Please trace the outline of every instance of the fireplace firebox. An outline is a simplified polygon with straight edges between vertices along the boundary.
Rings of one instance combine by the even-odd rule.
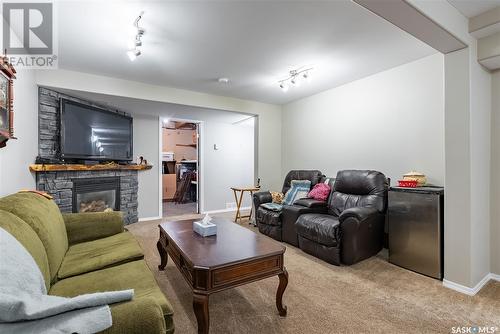
[[[73,179],[72,209],[74,213],[91,212],[118,211],[120,210],[120,177],[100,177],[98,178],[81,178]]]

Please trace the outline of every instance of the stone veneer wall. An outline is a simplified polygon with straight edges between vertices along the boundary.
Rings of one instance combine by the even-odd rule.
[[[138,221],[138,182],[137,171],[121,171],[71,171],[49,172],[40,172],[36,173],[36,186],[38,190],[45,191],[52,195],[62,212],[72,212],[72,201],[73,179],[78,178],[120,177],[120,187],[121,199],[120,197],[121,210],[124,214],[124,224],[130,224]],[[60,121],[59,102],[61,97],[114,112],[121,113],[115,109],[100,105],[63,94],[40,86],[39,91],[39,156],[45,158],[53,158],[57,159],[59,155],[60,131]]]
[[[45,191],[52,195],[56,203],[63,212],[72,213],[72,199],[73,179],[78,178],[87,178],[110,177],[116,176],[120,178],[120,210],[124,215],[124,224],[130,224],[138,221],[138,205],[137,196],[138,188],[137,171],[62,171],[58,172],[39,172],[36,176],[36,185],[38,190]]]

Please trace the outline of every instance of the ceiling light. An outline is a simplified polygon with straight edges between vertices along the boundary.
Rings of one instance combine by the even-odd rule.
[[[288,86],[286,83],[287,82],[281,82],[280,85],[279,85],[283,92],[287,92],[289,87]]]
[[[141,51],[137,49],[133,49],[135,50],[131,50],[127,51],[127,54],[130,60],[133,61],[140,55],[141,55]]]
[[[279,81],[279,87],[285,92],[289,89],[289,84],[292,86],[296,87],[300,86],[300,84],[301,78],[306,79],[309,83],[310,79],[310,72],[313,68],[299,69],[301,68],[298,69],[289,71],[289,76],[286,78]]]
[[[309,84],[311,81],[311,76],[309,72],[310,71],[307,71],[303,73],[303,77]]]
[[[141,51],[137,48],[141,46],[142,46],[142,41],[141,39],[145,32],[145,31],[146,30],[139,26],[139,22],[142,18],[144,12],[142,11],[139,16],[135,19],[133,24],[135,36],[135,39],[129,42],[128,45],[128,49],[127,54],[130,60],[133,61],[140,55],[141,55]]]
[[[219,83],[228,84],[230,80],[228,80],[230,79],[226,77],[222,77],[218,79],[218,81]]]
[[[142,41],[137,39],[133,40],[130,40],[127,44],[129,50],[135,49],[136,47],[141,46],[142,46]]]

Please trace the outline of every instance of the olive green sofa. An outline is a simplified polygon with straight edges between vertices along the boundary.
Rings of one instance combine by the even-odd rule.
[[[102,333],[163,333],[174,333],[172,306],[162,293],[144,260],[141,248],[130,232],[124,230],[122,216],[120,212],[94,213],[62,214],[55,202],[41,195],[27,192],[15,194],[0,198],[0,226],[15,237],[31,254],[42,272],[49,294],[58,296],[71,297],[88,293],[128,289],[135,289],[134,298],[130,301],[110,305],[113,325]]]

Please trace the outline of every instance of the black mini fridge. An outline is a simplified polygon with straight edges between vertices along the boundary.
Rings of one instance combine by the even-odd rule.
[[[438,187],[423,187],[413,188],[391,187],[389,192],[388,207],[389,262],[410,270],[441,280],[443,279],[443,260],[444,188]]]

